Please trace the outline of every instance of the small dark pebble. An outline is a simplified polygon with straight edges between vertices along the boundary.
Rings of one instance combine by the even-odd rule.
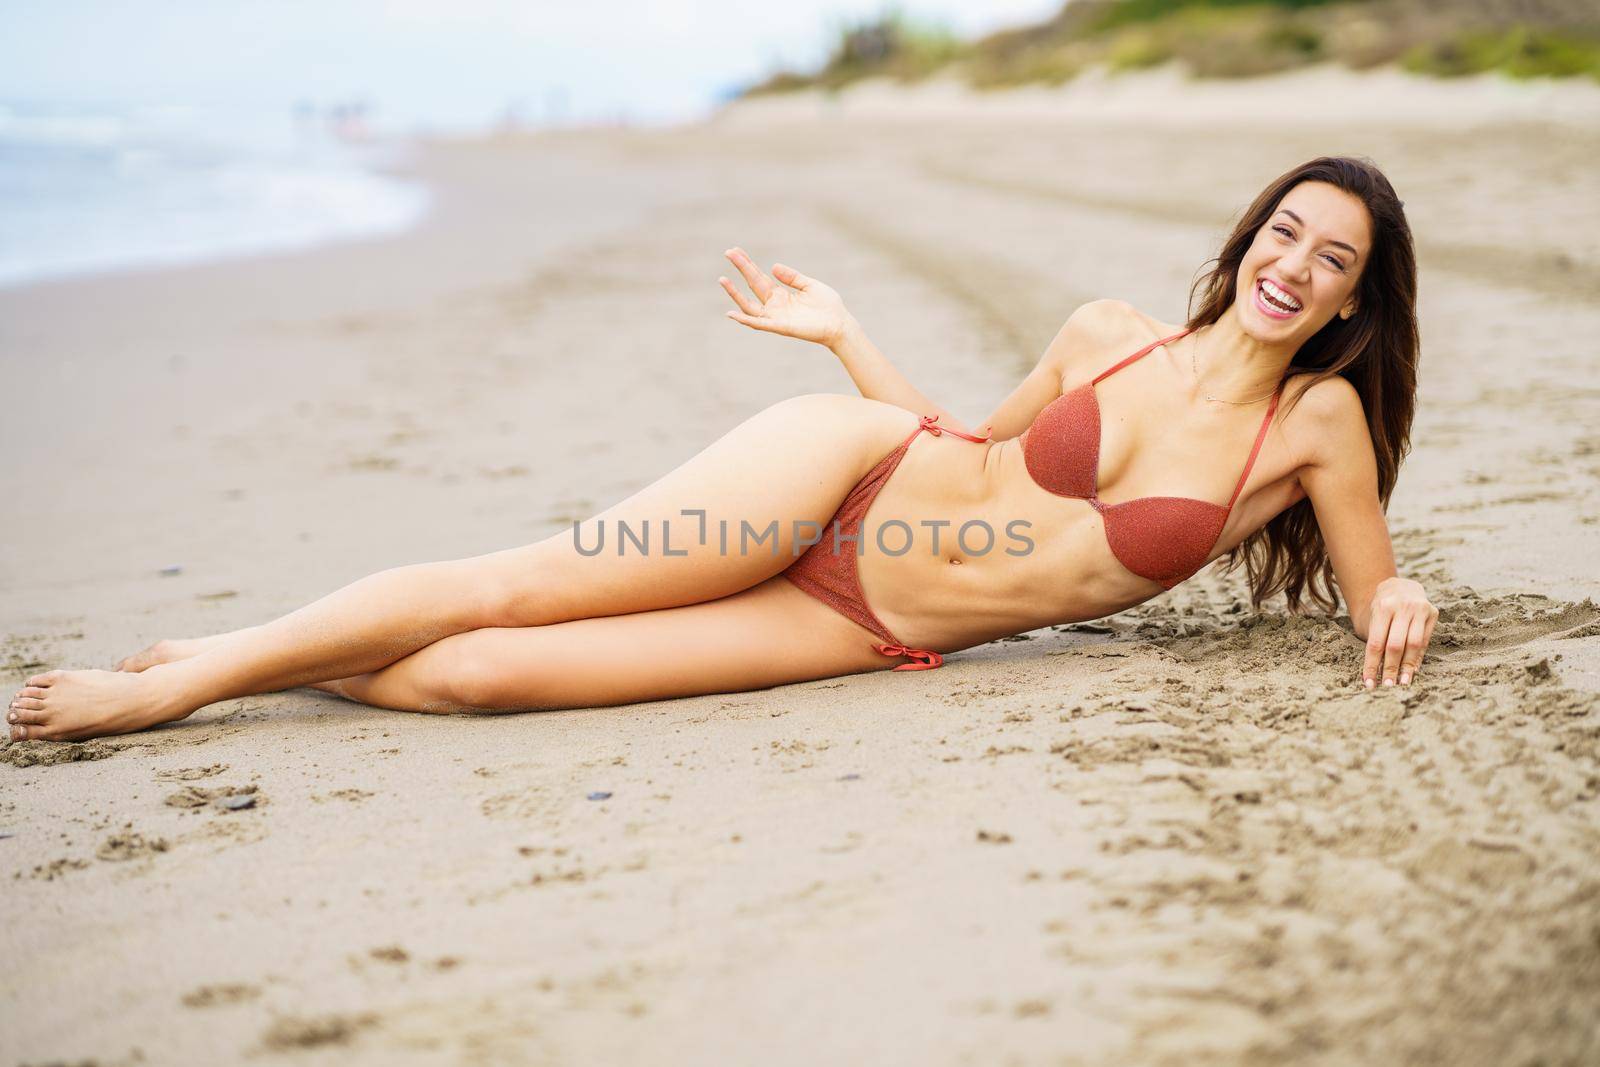
[[[211,802],[221,808],[229,810],[237,810],[246,809],[254,806],[257,799],[256,794],[236,794],[216,798]]]
[[[592,801],[605,800],[611,798],[613,794],[608,791],[596,791],[588,794],[586,798]]]
[[[170,565],[160,568],[159,574],[163,576],[175,576],[181,574],[183,569],[181,565]]]
[[[857,773],[852,773],[841,776],[838,780],[842,781],[859,780],[861,775]]]

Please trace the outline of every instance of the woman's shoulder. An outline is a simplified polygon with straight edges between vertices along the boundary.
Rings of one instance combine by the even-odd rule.
[[[1179,331],[1182,327],[1168,328],[1127,301],[1115,298],[1101,298],[1082,305],[1069,321],[1080,320],[1083,328],[1102,343],[1114,347],[1129,341],[1138,341],[1146,335],[1155,340]]]
[[[1361,398],[1354,385],[1338,373],[1319,378],[1319,372],[1311,370],[1295,371],[1292,367],[1284,379],[1281,401],[1286,410],[1304,411],[1304,421],[1335,425],[1354,421],[1365,425],[1365,413]]]
[[[1314,370],[1286,374],[1280,402],[1280,428],[1299,444],[1305,460],[1314,462],[1360,453],[1371,449],[1371,437],[1362,400],[1354,385],[1338,374],[1320,378]]]
[[[1146,313],[1127,301],[1109,298],[1094,302],[1099,306],[1097,318],[1101,338],[1110,362],[1115,362],[1159,341],[1172,338],[1185,331],[1185,323],[1168,324]]]
[[[1102,298],[1079,305],[1062,327],[1052,348],[1057,352],[1060,369],[1069,379],[1097,373],[1107,364],[1149,342],[1139,339],[1159,325],[1128,302],[1113,298]],[[1170,334],[1154,334],[1152,340]]]

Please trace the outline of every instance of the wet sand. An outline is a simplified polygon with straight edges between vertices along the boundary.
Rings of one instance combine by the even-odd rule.
[[[0,562],[0,658],[7,686],[48,667],[104,666],[157,638],[231,629],[282,613],[374,569],[525,544],[624,498],[763,406],[796,392],[853,390],[827,352],[726,321],[721,250],[736,243],[835,285],[881,347],[924,391],[972,422],[1007,394],[1076,305],[1110,295],[1178,323],[1190,282],[1249,198],[1279,172],[1318,153],[1369,154],[1396,182],[1419,240],[1423,353],[1419,418],[1389,515],[1402,572],[1425,583],[1443,612],[1428,663],[1411,690],[1359,691],[1360,646],[1345,621],[1248,610],[1239,577],[1212,573],[1100,624],[1042,630],[952,656],[940,672],[874,674],[725,696],[516,716],[438,717],[375,711],[306,690],[221,703],[169,727],[81,745],[0,745],[0,858],[9,891],[0,976],[0,1061],[130,1063],[890,1062],[927,1064],[1578,1063],[1600,1055],[1600,569],[1600,180],[1600,120],[1353,124],[1321,115],[1288,129],[1031,115],[765,117],[751,111],[685,130],[590,131],[420,145],[413,169],[437,191],[439,210],[412,234],[297,254],[0,290],[0,486],[14,506]]]

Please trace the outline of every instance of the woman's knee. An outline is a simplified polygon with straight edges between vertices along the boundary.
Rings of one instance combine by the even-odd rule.
[[[424,651],[430,652],[426,686],[430,696],[460,710],[506,710],[533,709],[541,706],[536,692],[537,680],[526,663],[508,662],[507,656],[497,655],[491,629],[466,633],[441,640]]]
[[[453,608],[450,621],[463,632],[489,627],[534,625],[537,621],[529,617],[531,603],[537,602],[537,591],[531,587],[538,568],[528,567],[528,548],[495,552],[476,557],[423,565],[438,568],[449,589],[449,600]]]

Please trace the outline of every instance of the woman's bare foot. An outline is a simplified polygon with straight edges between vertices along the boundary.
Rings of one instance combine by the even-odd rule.
[[[140,673],[95,670],[55,670],[31,677],[14,698],[7,715],[11,740],[73,740],[136,731],[159,723],[183,718],[191,711],[173,696],[173,687],[165,683],[165,665],[156,665]]]
[[[120,661],[115,667],[115,671],[138,673],[156,665],[170,663],[193,657],[216,647],[256,628],[252,627],[236,631],[204,637],[185,639],[164,639],[131,656]]]

